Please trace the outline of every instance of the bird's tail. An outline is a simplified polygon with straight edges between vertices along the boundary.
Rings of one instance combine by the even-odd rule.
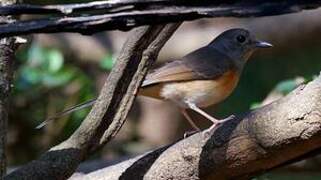
[[[63,116],[67,115],[71,113],[87,107],[89,107],[93,105],[97,99],[98,98],[94,98],[94,99],[89,100],[80,104],[76,105],[65,110],[56,114],[53,116],[48,118],[36,127],[36,129],[40,129],[45,126],[50,122],[54,120],[58,119]]]

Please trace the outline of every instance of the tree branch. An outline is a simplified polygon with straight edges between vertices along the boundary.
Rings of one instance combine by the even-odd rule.
[[[90,12],[97,10],[104,10],[110,12],[110,11],[117,12],[127,6],[126,10],[127,9],[131,9],[135,6],[144,6],[153,4],[154,5],[160,3],[168,1],[166,0],[143,1],[141,0],[121,0],[123,1],[115,0],[110,0],[106,1],[97,1],[85,3],[66,4],[54,5],[35,5],[29,4],[9,5],[0,7],[0,15],[12,15],[35,14],[62,14],[66,15],[76,13],[89,11]]]
[[[7,128],[8,120],[9,102],[9,98],[11,90],[13,75],[13,64],[16,46],[15,42],[15,38],[4,38],[0,40],[0,179],[2,179],[6,173],[6,156]],[[4,0],[0,2],[1,5],[17,3],[15,0]],[[9,16],[0,16],[0,23],[1,23],[10,19],[13,19]]]
[[[9,98],[11,90],[11,86],[13,77],[13,64],[15,48],[15,39],[13,38],[3,38],[5,39],[0,39],[0,179],[5,175],[6,171],[6,145],[8,117],[9,109]]]
[[[162,25],[138,28],[132,33],[127,41],[124,45],[121,53],[117,60],[115,65],[111,73],[108,77],[94,106],[79,128],[74,133],[69,139],[54,147],[44,154],[37,160],[31,162],[19,169],[6,176],[6,179],[18,179],[22,177],[26,179],[64,179],[69,177],[75,170],[80,162],[86,158],[90,154],[99,148],[116,134],[123,123],[131,106],[135,96],[134,96],[144,77],[148,68],[155,60],[161,48],[170,37],[174,31],[178,28],[179,24],[169,24],[167,25]],[[107,128],[111,134],[104,135]],[[110,127],[110,123],[118,125]],[[146,52],[149,52],[148,57],[146,56]]]
[[[42,6],[22,5],[0,7],[0,13],[5,14],[32,14],[30,13],[43,14],[52,13],[56,15],[63,14],[64,16],[32,20],[22,21],[0,25],[0,37],[36,33],[74,32],[78,32],[84,34],[91,34],[102,31],[119,29],[120,30],[128,30],[134,27],[150,24],[156,24],[168,22],[176,22],[184,20],[192,20],[207,17],[252,17],[277,15],[298,12],[307,9],[312,9],[321,6],[321,0],[308,2],[299,0],[277,1],[270,0],[268,1],[238,1],[228,2],[198,1],[196,2],[176,0],[149,0],[145,1],[139,0],[120,0],[122,1],[115,0],[111,1],[107,1],[78,4]],[[79,16],[77,13],[89,10],[92,8],[100,11],[89,11],[86,16]]]
[[[320,150],[321,148],[321,75],[318,78],[306,85],[302,85],[288,95],[270,104],[252,111],[243,116],[239,116],[233,120],[226,122],[208,135],[198,133],[171,145],[156,150],[112,166],[79,177],[83,177],[83,179],[122,179],[156,179],[222,179],[246,179],[276,167],[283,165]]]

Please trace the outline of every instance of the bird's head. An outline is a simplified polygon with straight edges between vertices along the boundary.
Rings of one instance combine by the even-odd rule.
[[[222,33],[212,41],[209,45],[213,47],[222,53],[237,61],[240,61],[240,63],[245,63],[254,51],[260,48],[267,48],[272,47],[272,44],[262,41],[256,39],[256,37],[247,30],[238,28],[236,29],[231,29],[226,31]]]

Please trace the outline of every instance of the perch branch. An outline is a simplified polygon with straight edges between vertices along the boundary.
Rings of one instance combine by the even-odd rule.
[[[302,85],[293,91],[288,95],[272,103],[252,111],[231,121],[226,122],[208,135],[198,133],[187,138],[179,141],[172,145],[167,146],[120,163],[79,177],[83,177],[83,179],[131,179],[161,179],[171,179],[175,180],[182,179],[249,179],[249,178],[271,169],[305,157],[311,153],[320,152],[321,146],[321,76],[306,85]]]
[[[313,1],[290,0],[281,2],[279,1],[240,1],[226,2],[198,1],[196,2],[176,0],[149,0],[145,1],[139,0],[115,0],[111,1],[107,1],[79,4],[42,6],[22,5],[0,7],[0,13],[4,14],[31,13],[43,14],[52,13],[56,15],[63,14],[63,16],[21,21],[0,25],[0,37],[36,33],[76,32],[84,34],[91,34],[107,30],[128,30],[134,27],[150,24],[158,24],[168,22],[176,22],[184,20],[192,20],[207,17],[253,17],[277,15],[298,12],[307,9],[311,9],[318,8],[321,4],[321,0]],[[94,13],[90,10],[85,17],[78,13],[91,8],[100,10]]]
[[[22,177],[35,180],[40,179],[66,179],[74,172],[80,162],[96,150],[101,147],[104,143],[118,132],[115,128],[120,128],[132,104],[136,92],[148,68],[156,58],[160,49],[170,37],[174,31],[178,28],[179,24],[169,24],[167,25],[149,26],[136,29],[131,35],[124,45],[121,53],[117,60],[115,65],[107,79],[94,106],[79,128],[74,133],[70,138],[58,145],[52,148],[38,159],[31,162],[6,176],[5,179],[18,179]],[[103,135],[107,129],[115,133],[108,135]],[[120,125],[111,127],[112,122]],[[147,59],[145,52],[150,52]]]

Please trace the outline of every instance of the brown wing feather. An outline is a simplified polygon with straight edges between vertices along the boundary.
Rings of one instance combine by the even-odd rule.
[[[186,66],[183,62],[184,61],[174,61],[172,62],[167,64],[151,73],[147,75],[144,82],[143,83],[142,87],[148,86],[154,84],[162,82],[177,81],[182,81],[186,80],[191,79],[196,75],[193,71],[193,70]]]
[[[233,62],[230,58],[214,49],[213,48],[203,47],[191,53],[186,56],[181,60],[173,61],[157,69],[153,72],[147,75],[144,82],[143,81],[142,87],[153,85],[164,82],[172,82],[192,80],[209,79],[214,79],[220,76],[229,70],[235,69]]]

